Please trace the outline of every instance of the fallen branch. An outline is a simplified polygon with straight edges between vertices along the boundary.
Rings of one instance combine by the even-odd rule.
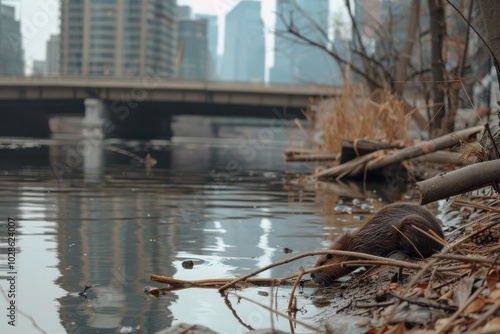
[[[324,250],[322,251],[314,251],[302,253],[287,259],[273,263],[248,274],[235,278],[225,278],[194,280],[182,280],[160,275],[150,274],[150,280],[153,281],[168,284],[173,288],[200,287],[206,287],[219,288],[219,293],[241,281],[257,285],[267,286],[286,285],[293,285],[296,281],[297,274],[282,279],[270,278],[250,278],[260,273],[280,265],[295,261],[304,257],[321,255],[326,254],[340,255],[360,259],[358,260],[349,261],[317,267],[301,271],[301,275],[311,273],[328,267],[337,266],[360,266],[367,265],[371,266],[378,265],[382,265],[416,269],[421,269],[420,265],[403,261],[357,252],[334,250]],[[300,283],[307,287],[319,287],[320,285],[310,281],[305,281]]]
[[[309,153],[288,153],[290,154],[285,154],[285,161],[337,161],[339,158],[339,154]]]
[[[214,279],[192,280],[184,280],[176,279],[172,277],[150,274],[150,280],[171,285],[173,288],[178,287],[204,287],[219,288],[224,285],[234,280],[234,278],[220,278]],[[296,280],[292,279],[259,278],[249,278],[245,280],[245,283],[250,283],[254,285],[263,286],[290,285],[293,285]],[[309,282],[303,282],[304,286],[319,287],[319,285]]]
[[[423,162],[427,162],[445,164],[449,164],[463,166],[467,162],[461,153],[455,152],[436,151],[436,152],[431,153],[412,159],[412,162],[420,163]],[[468,161],[471,163],[473,161]]]
[[[494,182],[500,182],[500,160],[493,160],[484,162],[476,163],[448,173],[443,173],[427,180],[416,183],[416,188],[420,194],[420,204],[422,205],[433,202],[437,200],[446,198],[478,189],[490,185]]]
[[[350,177],[357,177],[362,175],[366,172],[375,171],[396,163],[406,160],[411,159],[440,150],[454,146],[469,139],[473,135],[481,131],[484,126],[476,126],[449,134],[427,141],[395,151],[391,154],[384,154],[383,150],[377,151],[367,155],[356,158],[344,164],[330,168],[318,174],[318,178],[340,178],[345,176]]]

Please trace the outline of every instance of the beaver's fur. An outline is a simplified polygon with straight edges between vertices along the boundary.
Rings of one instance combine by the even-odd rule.
[[[396,251],[402,252],[414,258],[426,258],[442,249],[442,245],[411,226],[416,226],[432,235],[437,235],[444,240],[444,236],[439,221],[428,210],[418,205],[406,203],[396,203],[387,206],[374,215],[366,224],[352,234],[346,234],[333,244],[329,249],[365,253],[385,257]],[[347,267],[334,266],[311,274],[312,278],[319,284],[330,285],[334,280],[352,272],[357,267]],[[320,256],[314,267],[347,261],[356,260],[356,258],[328,254]]]

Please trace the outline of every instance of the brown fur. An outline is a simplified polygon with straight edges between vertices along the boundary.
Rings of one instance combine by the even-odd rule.
[[[436,235],[445,239],[439,222],[430,212],[421,206],[405,203],[396,203],[387,206],[381,210],[370,220],[358,230],[351,234],[346,234],[331,246],[330,250],[338,250],[358,252],[385,257],[395,251],[400,251],[414,258],[426,258],[442,249],[442,245],[414,228],[416,226],[426,232],[433,231]],[[329,285],[336,279],[346,275],[353,271],[357,267],[341,267],[334,266],[311,274],[312,278],[319,284]],[[320,256],[314,267],[347,261],[356,260],[356,258],[328,254]]]

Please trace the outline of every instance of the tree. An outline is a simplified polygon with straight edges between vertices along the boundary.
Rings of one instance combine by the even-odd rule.
[[[373,26],[377,38],[373,45],[367,45],[359,19],[353,9],[350,0],[346,0],[345,5],[352,28],[352,38],[350,56],[336,49],[335,44],[329,37],[329,27],[322,26],[296,5],[290,15],[282,15],[278,17],[285,29],[276,32],[277,36],[288,39],[293,42],[321,49],[334,59],[343,70],[348,66],[353,73],[364,82],[370,90],[387,89],[401,98],[405,103],[407,112],[413,111],[413,117],[421,129],[429,128],[431,136],[437,136],[442,132],[453,130],[453,121],[446,118],[448,114],[454,116],[453,110],[447,110],[451,107],[457,108],[457,103],[446,102],[445,96],[452,96],[459,85],[450,86],[449,81],[458,78],[465,64],[466,50],[455,58],[460,58],[456,65],[447,72],[445,68],[447,49],[450,39],[445,22],[447,18],[443,0],[428,0],[426,7],[424,1],[419,0],[397,3],[386,1],[388,18]],[[420,100],[428,101],[432,96],[432,102],[424,103],[430,106],[427,120],[415,109],[416,105],[411,100],[416,100],[416,90],[421,95]],[[298,16],[309,23],[308,31],[313,28],[321,32],[323,39],[315,39],[305,32],[306,28],[295,23]],[[467,44],[460,40],[453,44],[463,47]],[[412,84],[412,92],[408,93],[407,82]],[[464,32],[453,36],[466,36],[468,32]],[[392,11],[391,6],[401,6]],[[400,44],[396,45],[395,39],[399,39]],[[427,58],[430,53],[431,59]]]
[[[500,85],[500,66],[499,62],[500,54],[500,24],[498,24],[498,16],[500,12],[500,2],[496,0],[478,0],[485,27],[487,35],[488,42],[486,43],[491,53],[493,59],[493,63],[497,73],[497,77]]]
[[[443,122],[445,114],[444,103],[444,89],[443,87],[445,83],[443,57],[442,58],[444,36],[446,30],[444,8],[442,0],[428,0],[429,7],[430,21],[431,47],[431,54],[432,64],[431,69],[432,73],[433,101],[433,120],[431,123],[430,131],[431,137],[437,137],[443,129]]]

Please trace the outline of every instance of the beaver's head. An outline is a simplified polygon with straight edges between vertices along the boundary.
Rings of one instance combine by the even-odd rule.
[[[310,275],[313,280],[317,283],[327,286],[332,284],[334,280],[346,275],[353,271],[355,268],[342,266],[338,265],[351,259],[346,256],[335,255],[331,254],[324,254],[319,257],[314,266],[315,267],[323,266],[327,265],[331,265],[331,266],[312,273]],[[334,250],[342,250],[347,251],[351,250],[351,235],[347,234],[333,244],[333,246],[329,249]]]

